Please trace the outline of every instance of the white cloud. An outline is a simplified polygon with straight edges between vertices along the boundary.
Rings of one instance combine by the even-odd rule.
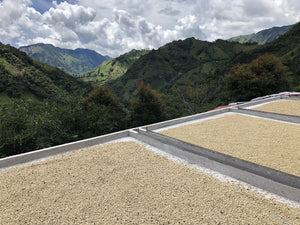
[[[172,7],[166,7],[166,8],[159,10],[158,13],[164,14],[168,16],[175,16],[180,14],[180,10],[173,9]]]
[[[203,32],[207,35],[207,39],[211,41],[220,38],[226,39],[237,35],[253,33],[274,26],[278,26],[292,24],[298,22],[300,19],[299,9],[298,14],[294,12],[296,7],[300,7],[300,2],[296,2],[293,0],[235,0],[231,1],[211,0],[209,6],[209,10],[204,11],[200,19]]]
[[[31,5],[31,0],[17,0],[13,1],[5,0],[0,4],[0,12],[1,10],[0,19],[0,35],[1,41],[8,43],[17,43],[21,39],[25,39],[25,37],[29,37],[37,35],[41,33],[40,27],[42,26],[41,19],[42,15],[29,6]]]
[[[42,14],[34,9],[30,0],[3,0],[0,4],[0,42],[9,43],[16,46],[32,44],[39,42],[50,43],[60,47],[71,48],[81,47],[94,49],[102,54],[107,54],[111,56],[115,56],[135,48],[157,48],[173,40],[186,38],[194,36],[199,39],[212,41],[218,38],[226,39],[238,35],[251,33],[277,25],[292,24],[300,20],[300,4],[298,0],[208,0],[169,0],[155,1],[155,5],[152,0],[112,0],[107,2],[90,0],[77,0],[77,4],[71,4],[66,1],[61,3],[53,2],[52,7]]]
[[[0,4],[1,9],[1,13],[0,15],[1,21],[7,21],[5,22],[12,21],[12,22],[19,19],[23,14],[23,12],[27,10],[27,6],[32,3],[31,2],[30,0],[23,0],[7,1],[8,0],[4,1]]]
[[[86,8],[82,6],[74,5],[72,5],[66,2],[61,2],[63,3],[57,4],[54,0],[54,7],[49,8],[49,11],[45,12],[43,16],[45,21],[55,26],[61,24],[71,29],[75,29],[77,26],[81,25],[85,25],[94,20],[96,13],[91,7]]]

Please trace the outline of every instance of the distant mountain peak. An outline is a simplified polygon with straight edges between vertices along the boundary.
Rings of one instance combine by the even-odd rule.
[[[24,46],[20,47],[19,49],[24,52],[28,55],[44,63],[46,63],[52,66],[60,68],[74,76],[77,76],[85,73],[89,71],[93,68],[99,65],[110,58],[109,56],[104,56],[100,54],[93,50],[88,49],[80,48],[75,49],[75,50],[56,47],[51,44],[39,43],[34,45]]]
[[[104,84],[110,81],[117,79],[117,78],[122,76],[127,71],[130,66],[142,56],[150,52],[150,50],[140,50],[132,49],[132,50],[128,52],[123,54],[116,58],[110,59],[104,62],[87,73],[82,76],[81,77],[82,80],[94,83],[100,84]]]
[[[259,31],[260,32],[250,34],[248,35],[242,35],[230,38],[228,41],[233,41],[243,43],[253,43],[255,42],[259,44],[264,44],[274,40],[275,39],[281,35],[285,33],[293,27],[295,25],[289,25],[285,26],[280,26],[282,27],[277,26],[267,29]]]
[[[0,103],[4,96],[16,98],[24,97],[28,95],[38,100],[49,99],[61,102],[63,101],[76,92],[86,92],[92,89],[90,85],[76,79],[63,71],[40,62],[30,57],[23,52],[11,46],[0,43],[0,96]]]

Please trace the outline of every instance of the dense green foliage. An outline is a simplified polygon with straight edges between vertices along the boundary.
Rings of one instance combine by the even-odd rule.
[[[148,50],[133,50],[120,56],[116,58],[107,60],[100,65],[89,72],[80,77],[81,80],[93,83],[94,84],[104,84],[110,81],[112,81],[120,77],[127,72],[128,68],[137,60],[142,56],[148,53],[150,51]]]
[[[253,43],[264,44],[274,40],[275,39],[286,32],[294,26],[292,25],[287,25],[289,26],[275,27],[268,29],[263,30],[256,33],[251,34],[247,35],[243,35],[231,38],[227,41],[233,41],[241,43]]]
[[[225,76],[227,88],[228,98],[235,101],[246,101],[250,99],[254,98],[258,96],[263,96],[272,93],[277,93],[288,89],[288,79],[286,73],[287,69],[281,62],[280,58],[269,54],[266,54],[254,60],[248,64],[238,64],[231,68],[230,72]]]
[[[74,76],[81,75],[89,71],[103,62],[110,58],[107,56],[103,56],[94,51],[86,49],[77,49],[73,50],[60,48],[54,46],[50,44],[37,44],[33,45],[20,47],[20,50],[27,53],[29,56],[49,65],[62,69],[68,73]]]
[[[94,96],[85,99],[77,98],[73,98],[62,104],[51,101],[37,102],[21,99],[12,99],[10,104],[3,104],[0,108],[0,157],[21,153],[73,141],[96,136],[120,130],[125,128],[127,115],[123,108],[117,105],[105,104],[100,103],[97,99],[106,98],[112,93],[99,92],[92,95]]]
[[[111,129],[115,131],[127,128],[128,116],[128,112],[120,102],[116,95],[112,93],[110,89],[108,87],[104,86],[96,86],[86,99],[87,104],[95,104],[100,107],[101,106],[105,106],[111,118],[110,123],[110,125]]]
[[[288,69],[287,73],[289,81],[290,90],[295,90],[296,87],[300,85],[300,44],[299,46],[300,40],[300,22],[293,26],[290,30],[273,41],[266,44],[258,47],[247,52],[243,52],[232,59],[229,64],[227,64],[223,71],[224,71],[224,75],[233,65],[240,63],[244,64],[245,63],[249,63],[253,60],[258,58],[266,53],[269,53],[280,58],[282,62]]]
[[[185,40],[175,41],[162,47],[157,50],[153,50],[136,61],[123,76],[115,81],[110,83],[112,89],[122,100],[127,106],[133,97],[135,97],[137,88],[142,80],[145,83],[149,83],[154,89],[163,94],[163,98],[166,104],[168,113],[171,117],[176,117],[191,114],[209,109],[221,103],[216,94],[220,87],[219,84],[219,76],[218,72],[222,66],[238,53],[250,50],[256,47],[256,45],[248,44],[246,45],[219,40],[212,43],[204,41],[201,41],[191,38]]]
[[[1,97],[5,96],[18,98],[28,93],[30,95],[38,99],[51,99],[57,101],[64,101],[72,94],[77,92],[82,94],[89,91],[92,87],[88,84],[76,79],[57,68],[52,67],[42,63],[29,57],[24,53],[8,45],[4,45],[0,43],[0,103],[1,101]]]
[[[141,122],[135,121],[135,117],[122,105],[117,97],[105,86],[95,87],[94,89],[88,84],[74,78],[70,75],[57,68],[54,68],[29,57],[24,53],[8,45],[4,45],[0,44],[0,144],[0,157],[7,156],[56,145],[126,129]],[[156,119],[150,121],[155,122]]]
[[[30,99],[11,99],[10,103],[2,104],[0,108],[0,158],[7,156],[26,152],[34,150],[83,139],[105,134],[137,126],[160,121],[167,119],[165,112],[163,103],[161,99],[161,95],[155,91],[148,85],[142,85],[138,92],[138,98],[132,102],[132,111],[130,112],[122,105],[117,97],[105,86],[96,87],[84,98],[72,97],[63,103],[59,103],[52,101],[34,101]]]
[[[245,44],[220,40],[211,43],[190,38],[182,41],[175,41],[149,53],[143,56],[132,65],[126,73],[115,81],[110,83],[112,89],[122,100],[126,106],[136,95],[136,91],[141,81],[148,83],[156,90],[163,94],[163,98],[166,105],[168,114],[172,118],[209,110],[220,104],[226,104],[231,101],[250,100],[245,97],[259,97],[262,93],[271,94],[278,92],[278,90],[295,90],[300,86],[299,64],[300,22],[291,29],[283,35],[265,45]],[[272,83],[282,86],[278,87],[270,85],[272,77],[267,73],[263,73],[267,76],[259,76],[261,86],[267,87],[264,92],[251,88],[252,93],[243,97],[231,94],[240,88],[232,85],[225,80],[225,74],[238,68],[240,64],[247,64],[268,52],[269,53],[279,58],[273,66],[281,66],[281,62],[286,67],[286,71],[278,76],[283,76]],[[280,79],[283,83],[278,82]],[[286,86],[286,78],[288,82]]]
[[[167,117],[165,107],[161,96],[157,91],[153,90],[149,84],[145,85],[146,84],[142,83],[141,84],[137,91],[137,98],[134,102],[133,100],[132,109],[132,121],[134,126],[139,126],[147,124],[151,124],[157,122],[163,121],[163,120],[167,119]]]

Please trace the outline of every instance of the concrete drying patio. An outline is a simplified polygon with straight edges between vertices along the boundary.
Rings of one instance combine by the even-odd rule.
[[[89,223],[104,224],[219,224],[300,224],[300,184],[299,169],[296,165],[299,160],[299,137],[300,117],[275,113],[263,112],[247,108],[282,99],[295,99],[286,96],[253,101],[241,105],[162,122],[67,144],[0,159],[0,207],[1,213],[0,224],[85,224]],[[210,144],[215,145],[221,137],[221,146],[229,145],[240,150],[250,147],[249,158],[243,161],[243,155],[230,156],[230,152],[223,153],[195,145],[157,133],[157,130],[170,130],[189,126],[188,132],[197,139],[215,126],[210,136]],[[181,164],[175,163],[167,158],[146,149],[145,144],[155,147],[162,155],[167,154],[180,160]],[[189,127],[212,122],[218,120],[219,124],[198,128],[194,131]],[[213,176],[223,177],[226,182],[222,182],[207,174],[207,168]],[[227,116],[234,116],[230,123],[223,121]],[[226,135],[232,136],[231,142],[225,142]],[[251,185],[236,181],[232,182],[232,177]],[[266,151],[265,149],[274,147],[275,151]],[[280,160],[276,159],[276,151],[280,156]],[[199,169],[190,169],[191,164]],[[257,116],[262,118],[254,118],[245,115]],[[275,199],[267,199],[265,195],[270,196]],[[242,147],[245,141],[249,145]],[[262,189],[267,191],[262,195]],[[271,160],[278,160],[272,164]],[[280,150],[275,148],[281,146]]]
[[[6,170],[0,171],[0,207],[1,213],[0,224],[224,224],[300,224],[300,210],[264,197],[241,186],[223,182],[202,173],[185,165],[176,163],[147,149],[143,145],[132,142],[118,142],[89,148],[60,155],[45,161]]]
[[[299,165],[300,159],[300,125],[296,125],[279,122],[237,114],[230,114],[219,118],[207,120],[198,123],[186,125],[162,131],[159,133],[187,142],[235,157],[278,170],[298,176],[300,176],[300,169]]]
[[[257,110],[262,111],[275,113],[291,115],[298,116],[300,116],[300,101],[282,100],[278,101],[276,101],[264,104],[264,105],[252,108],[253,110]]]

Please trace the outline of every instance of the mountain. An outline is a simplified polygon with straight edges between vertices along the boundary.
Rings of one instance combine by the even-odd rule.
[[[111,58],[107,56],[102,56],[102,55],[94,51],[87,49],[81,49],[79,48],[74,50],[68,49],[59,48],[54,46],[50,44],[34,44],[36,45],[25,46],[18,48],[22,51],[28,54],[29,56],[49,65],[60,68],[74,76],[77,76],[85,73],[89,71],[103,62]]]
[[[291,89],[295,89],[296,87],[300,85],[300,44],[299,46],[300,40],[300,22],[296,23],[289,31],[270,42],[253,49],[247,52],[243,52],[231,59],[230,63],[227,65],[227,69],[233,65],[239,63],[248,63],[253,60],[261,56],[266,53],[272,54],[280,58],[283,64],[287,67],[289,71],[290,83]]]
[[[285,33],[293,27],[295,25],[287,25],[289,26],[275,27],[271,27],[273,28],[263,30],[256,33],[251,34],[247,35],[242,35],[238,36],[228,39],[228,41],[232,41],[242,43],[251,43],[255,42],[261,45],[269,42],[272,41],[281,35]]]
[[[92,87],[88,84],[78,80],[70,75],[59,69],[40,62],[28,56],[23,52],[9,45],[4,45],[0,42],[0,99],[6,99],[11,97],[15,98],[19,98],[27,95],[39,100],[46,99],[50,99],[61,102],[69,96],[76,92],[79,93],[79,92],[83,93],[89,91]]]
[[[228,103],[229,99],[226,95],[226,89],[225,76],[234,65],[241,64],[247,64],[267,53],[274,55],[287,67],[287,73],[291,89],[296,89],[300,84],[299,66],[300,64],[300,38],[299,30],[300,22],[287,32],[276,39],[264,45],[259,45],[251,43],[242,44],[237,42],[232,42],[221,40],[213,42],[202,41],[191,38],[172,42],[156,50],[153,50],[136,61],[123,76],[109,83],[113,91],[121,98],[124,103],[128,105],[136,95],[138,89],[142,83],[150,84],[154,89],[162,94],[165,102],[169,109],[169,113],[174,116],[181,116],[209,110],[215,106]]]
[[[199,111],[204,111],[211,107],[211,101],[215,101],[217,105],[218,100],[214,94],[217,90],[216,88],[218,81],[218,70],[234,56],[243,51],[248,51],[258,46],[254,44],[243,44],[221,40],[213,42],[201,41],[194,38],[189,38],[185,40],[174,41],[162,47],[157,50],[153,50],[138,59],[128,70],[123,76],[109,83],[113,91],[127,104],[133,99],[137,90],[141,83],[151,84],[152,88],[167,96],[166,102],[175,110],[171,114],[175,116],[187,115]],[[197,99],[193,102],[189,100]]]
[[[81,80],[98,84],[104,84],[108,82],[116,79],[126,73],[129,67],[137,60],[142,56],[151,51],[147,50],[131,50],[131,51],[120,56],[116,58],[110,59],[106,61],[105,61],[97,67],[93,69],[89,72],[80,77]]]

